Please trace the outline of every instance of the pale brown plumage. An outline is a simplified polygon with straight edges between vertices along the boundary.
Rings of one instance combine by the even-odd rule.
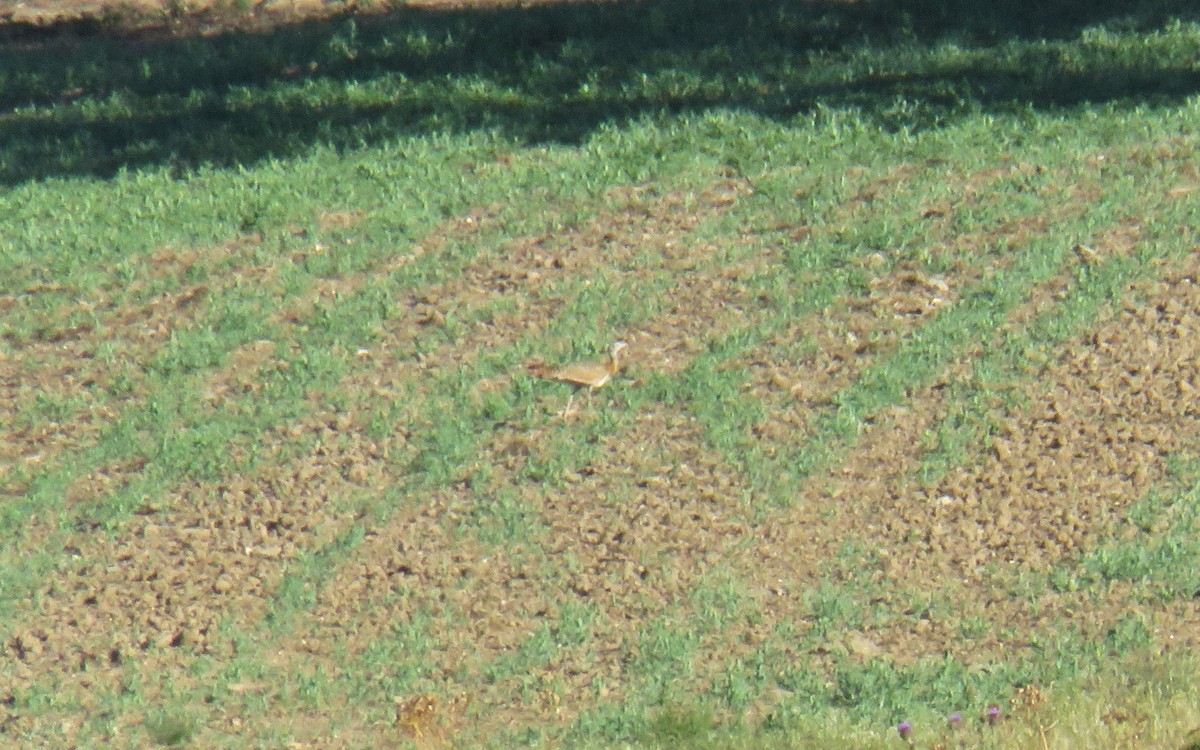
[[[590,361],[579,362],[557,367],[548,367],[544,365],[535,365],[530,371],[537,377],[569,383],[581,388],[586,388],[590,392],[605,386],[620,369],[620,352],[628,346],[625,341],[618,341],[612,347],[606,362]],[[566,411],[569,411],[575,394],[571,394]]]

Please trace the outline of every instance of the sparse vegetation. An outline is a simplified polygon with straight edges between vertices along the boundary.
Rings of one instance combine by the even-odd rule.
[[[1200,290],[1196,285],[1199,14],[1190,2],[774,2],[652,1],[439,9],[343,6],[294,20],[236,1],[202,11],[174,2],[157,21],[128,10],[46,29],[4,23],[0,31],[0,580],[0,734],[26,746],[397,746],[646,748],[1123,747],[1178,750],[1197,740],[1197,477]],[[598,359],[619,339],[629,366],[566,414],[567,386],[531,377],[529,365]]]

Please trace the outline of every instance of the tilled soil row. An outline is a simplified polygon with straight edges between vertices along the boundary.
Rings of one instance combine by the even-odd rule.
[[[966,663],[983,663],[1025,647],[1035,634],[1046,634],[1066,620],[1089,619],[1092,634],[1126,613],[1123,595],[1111,594],[1093,602],[1090,592],[1071,597],[1049,595],[1035,608],[1006,593],[1006,580],[1022,571],[1042,573],[1077,558],[1121,524],[1124,512],[1164,476],[1167,459],[1193,449],[1200,434],[1200,416],[1181,399],[1196,382],[1200,294],[1195,278],[1200,269],[1192,259],[1184,270],[1170,269],[1163,278],[1137,286],[1148,300],[1123,309],[1112,322],[1068,344],[1036,384],[1027,384],[1030,406],[1006,418],[1003,436],[980,465],[957,468],[935,486],[916,486],[911,477],[921,455],[920,437],[941,411],[942,387],[933,385],[896,410],[895,419],[872,428],[838,467],[808,483],[803,502],[770,522],[759,544],[735,567],[756,572],[753,587],[774,612],[802,624],[805,610],[796,598],[849,539],[868,548],[873,568],[859,584],[877,590],[897,615],[850,644],[826,644],[821,653],[796,656],[818,660],[847,655],[907,664],[927,656],[952,655]],[[931,581],[941,595],[955,600],[954,617],[940,618],[905,611],[912,592],[931,590]],[[976,613],[996,625],[979,637],[963,638],[962,619]],[[1194,635],[1182,617],[1173,625]],[[1183,608],[1194,616],[1195,602]]]
[[[765,441],[794,442],[811,436],[813,416],[830,405],[834,395],[856,380],[868,366],[885,358],[900,342],[944,309],[958,301],[966,290],[989,274],[1001,272],[1012,262],[1012,253],[1049,228],[1054,220],[1080,215],[1082,208],[1076,203],[1063,202],[1052,216],[1040,215],[954,238],[952,247],[945,250],[961,257],[949,273],[931,274],[909,262],[871,278],[867,296],[845,299],[783,329],[746,354],[745,361],[753,376],[747,387],[751,395],[769,405],[770,419],[754,428],[756,437]],[[771,353],[809,337],[817,344],[812,354],[798,360],[783,360]],[[878,254],[862,261],[868,272],[886,262]],[[945,223],[933,230],[938,234],[950,229]],[[1002,244],[1009,253],[1001,254],[994,250]]]
[[[407,253],[381,257],[364,270],[351,276],[316,279],[308,292],[300,298],[288,298],[274,308],[268,319],[282,334],[292,326],[303,325],[320,305],[332,304],[361,292],[371,277],[388,274],[423,257],[437,255],[449,242],[468,242],[482,233],[495,229],[500,224],[497,214],[476,209],[467,216],[448,221],[429,236],[414,244]],[[275,340],[260,339],[237,347],[228,353],[225,364],[209,374],[200,390],[202,408],[196,421],[202,421],[207,414],[217,415],[234,403],[254,398],[261,390],[271,368],[285,368],[289,350],[281,354]],[[98,466],[77,477],[67,489],[64,500],[67,507],[101,497],[124,485],[141,472],[147,462],[143,459],[122,459]],[[261,284],[277,273],[278,268],[265,268],[254,271]],[[295,253],[279,259],[279,263],[304,263],[304,253]],[[343,227],[361,217],[344,216],[339,221]],[[346,357],[361,356],[354,352],[342,352]],[[245,280],[245,273],[231,275]],[[313,253],[326,250],[314,248]],[[34,530],[30,536],[39,536]]]
[[[315,442],[312,452],[290,463],[251,476],[187,486],[150,505],[113,536],[92,533],[69,540],[67,549],[76,561],[69,571],[58,571],[39,587],[37,618],[21,627],[5,646],[13,660],[12,669],[5,677],[3,691],[8,696],[40,682],[87,702],[119,687],[129,661],[140,661],[146,671],[169,670],[201,655],[228,659],[230,643],[219,636],[221,622],[235,612],[238,618],[261,618],[289,562],[306,549],[330,541],[355,510],[343,501],[395,480],[395,468],[385,460],[386,447],[364,437],[348,417],[292,424],[290,438]],[[24,716],[8,716],[21,728]]]
[[[373,532],[323,591],[305,625],[279,645],[292,656],[278,658],[291,669],[283,684],[296,680],[295,665],[347,680],[365,667],[357,663],[375,642],[423,617],[431,619],[430,652],[419,657],[421,679],[397,696],[389,695],[390,674],[376,675],[378,702],[357,707],[349,717],[329,717],[302,740],[317,741],[326,732],[364,731],[373,712],[389,712],[391,696],[406,702],[428,695],[441,702],[442,714],[424,718],[431,726],[480,738],[527,723],[563,724],[593,705],[601,684],[604,697],[616,699],[626,690],[625,663],[641,628],[668,603],[685,600],[697,578],[749,532],[738,505],[728,501],[741,493],[735,475],[707,450],[695,421],[664,408],[639,416],[630,430],[604,438],[598,459],[562,488],[548,491],[531,483],[518,484],[518,498],[529,518],[526,534],[500,548],[463,534],[478,504],[492,501],[465,488],[438,492]],[[482,674],[515,655],[540,628],[559,629],[563,606],[588,606],[596,618],[582,647],[556,650],[547,662],[525,665],[518,674],[489,680]],[[491,445],[484,459],[494,459],[501,479],[511,479],[525,460],[519,453],[496,454],[507,446]],[[520,697],[532,678],[544,699],[530,701]],[[268,721],[287,722],[285,714],[273,714]],[[696,493],[696,484],[707,484],[707,492]],[[395,664],[397,674],[412,665]]]
[[[416,8],[433,11],[497,8],[523,9],[536,5],[560,4],[579,0],[404,0],[370,0],[360,3],[348,3],[341,0],[256,0],[251,13],[225,0],[188,0],[185,4],[172,0],[25,0],[0,13],[0,29],[9,23],[50,30],[60,27],[70,30],[72,24],[84,23],[79,30],[83,33],[96,33],[85,24],[95,19],[106,32],[138,35],[152,38],[164,35],[176,37],[195,35],[209,36],[232,32],[261,33],[286,24],[334,19],[350,13],[357,15],[385,14],[399,8]]]
[[[0,434],[0,461],[12,467],[24,462],[44,473],[67,455],[77,455],[94,445],[100,432],[134,405],[145,403],[149,396],[146,365],[163,352],[176,334],[199,330],[214,313],[210,301],[239,286],[271,287],[286,264],[303,263],[305,253],[291,253],[265,265],[249,265],[263,239],[257,235],[248,235],[220,245],[184,250],[166,247],[149,256],[148,277],[136,280],[118,296],[100,289],[75,305],[99,318],[85,325],[68,326],[71,309],[57,311],[55,320],[45,321],[46,335],[37,341],[20,343],[14,355],[0,360],[0,424],[13,425],[35,420],[36,405],[41,399],[88,396],[89,403],[65,420],[41,421]],[[228,364],[215,371],[203,397],[214,404],[235,391],[246,392],[255,389],[253,373],[247,373],[250,362],[261,361],[265,342],[256,340],[228,352]],[[147,285],[174,278],[177,289],[133,306],[122,301]],[[325,212],[316,218],[321,228],[348,228],[363,218],[359,212]],[[302,320],[292,300],[278,299],[269,318],[274,323],[296,323]],[[114,466],[96,468],[91,475],[112,486],[131,462],[122,460]],[[313,295],[318,298],[344,291],[318,278]],[[95,496],[86,477],[68,499]],[[23,304],[19,296],[0,297],[0,309]],[[457,227],[441,228],[433,234],[439,238],[453,234]],[[236,264],[237,272],[209,273],[218,267]],[[203,283],[186,280],[200,270],[209,279]],[[97,356],[101,348],[119,353],[115,358]],[[27,488],[11,485],[7,490],[17,494]],[[376,266],[392,265],[395,261],[381,259]]]

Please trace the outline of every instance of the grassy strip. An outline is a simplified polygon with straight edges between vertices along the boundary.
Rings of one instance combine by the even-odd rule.
[[[120,170],[165,164],[180,170],[206,164],[233,165],[301,152],[316,143],[352,148],[385,140],[397,132],[416,135],[495,130],[520,141],[584,141],[600,124],[662,111],[693,112],[726,105],[776,118],[815,108],[858,109],[874,126],[893,131],[941,127],[984,111],[1002,112],[1015,100],[1051,107],[1096,101],[1168,99],[1192,93],[1191,52],[1198,34],[1196,24],[1166,19],[1194,17],[1182,0],[1161,0],[1131,8],[1106,1],[1087,7],[1054,1],[1035,14],[1013,1],[982,11],[963,2],[931,9],[881,4],[825,5],[785,0],[744,7],[706,0],[629,6],[584,4],[430,13],[412,10],[380,19],[357,18],[278,29],[268,34],[232,34],[126,45],[116,38],[18,47],[0,57],[0,106],[8,110],[0,128],[0,182],[9,184],[74,174],[112,175]]]
[[[993,727],[985,719],[983,712],[964,712],[961,725],[950,725],[945,714],[925,712],[905,716],[911,726],[913,744],[919,747],[961,747],[1000,750],[1049,746],[1066,749],[1121,746],[1149,750],[1173,750],[1191,746],[1190,740],[1200,716],[1195,707],[1200,689],[1193,677],[1196,665],[1194,656],[1179,653],[1163,654],[1145,651],[1105,664],[1085,679],[1028,694],[1030,698],[997,701],[1003,720]],[[751,725],[718,725],[708,709],[677,707],[660,713],[638,741],[616,744],[601,738],[581,738],[576,747],[598,750],[620,747],[638,750],[662,750],[685,747],[701,750],[735,750],[752,747],[774,750],[808,750],[853,748],[886,750],[900,743],[895,724],[868,727],[839,709],[817,708],[799,712],[784,725],[763,727]]]
[[[1069,591],[1084,587],[1103,587],[1114,581],[1134,582],[1139,585],[1139,601],[1152,606],[1192,600],[1200,590],[1200,489],[1196,479],[1199,469],[1193,456],[1186,456],[1175,460],[1166,487],[1152,491],[1128,510],[1127,518],[1136,532],[1112,538],[1087,553],[1075,564],[1050,572],[1049,583],[1054,590]],[[1190,479],[1192,486],[1181,491],[1175,490],[1172,485]]]

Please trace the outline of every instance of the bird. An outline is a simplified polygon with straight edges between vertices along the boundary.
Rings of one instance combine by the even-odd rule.
[[[545,379],[569,383],[579,388],[586,388],[589,394],[607,384],[620,370],[620,353],[629,345],[624,341],[616,341],[611,348],[606,362],[592,361],[579,362],[553,368],[542,364],[535,365],[530,368],[533,375]],[[569,413],[575,395],[573,392],[563,413]]]

